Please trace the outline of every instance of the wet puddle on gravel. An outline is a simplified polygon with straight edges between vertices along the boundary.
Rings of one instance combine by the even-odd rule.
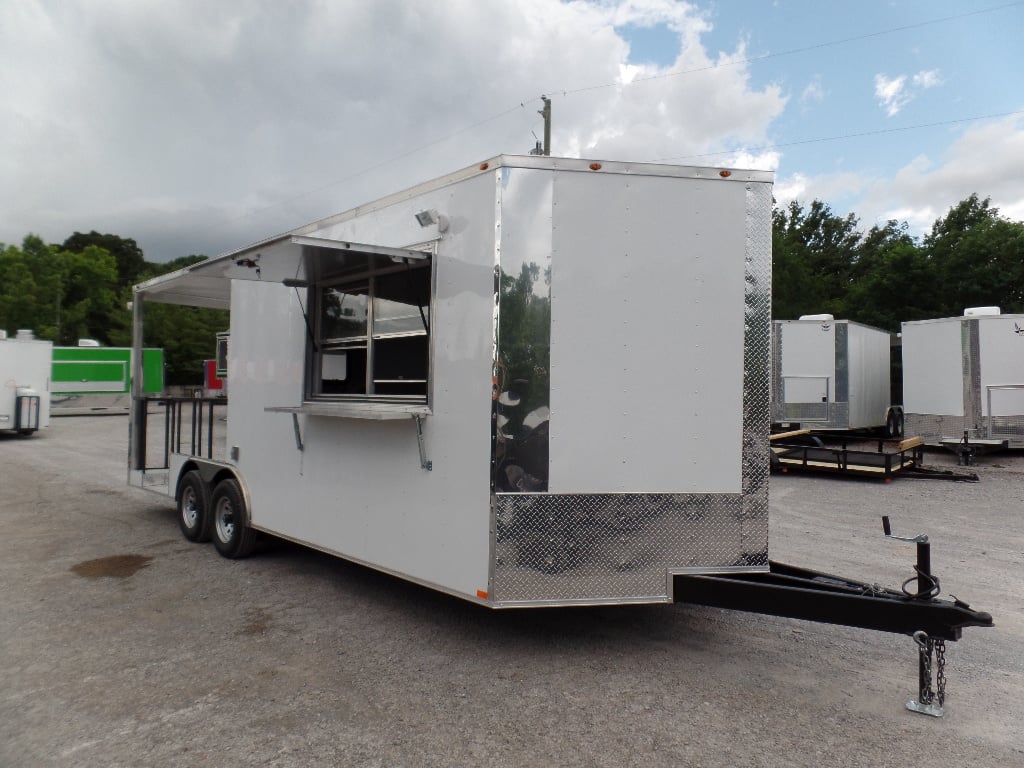
[[[107,577],[124,579],[131,576],[143,568],[147,567],[153,559],[152,557],[133,554],[111,556],[82,562],[71,567],[72,571],[83,578],[96,578]]]

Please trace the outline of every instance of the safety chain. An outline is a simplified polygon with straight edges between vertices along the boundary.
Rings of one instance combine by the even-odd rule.
[[[943,708],[945,697],[946,678],[945,673],[945,640],[940,639],[928,641],[934,645],[936,660],[936,694],[938,706]]]

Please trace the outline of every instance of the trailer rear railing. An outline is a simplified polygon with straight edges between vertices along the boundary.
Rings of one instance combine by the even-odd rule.
[[[152,470],[170,469],[171,454],[183,454],[210,459],[225,459],[222,431],[217,429],[227,404],[227,397],[145,397],[138,399],[139,406],[136,410],[133,428],[137,430],[138,438],[134,443],[136,452],[133,461],[133,469]],[[150,417],[156,422],[158,416],[162,416],[162,442],[151,431]]]

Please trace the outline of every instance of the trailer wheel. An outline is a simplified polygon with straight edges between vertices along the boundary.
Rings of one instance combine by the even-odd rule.
[[[904,428],[905,430],[905,424],[904,417],[902,413],[897,415],[896,424],[896,437],[902,439],[905,437]]]
[[[198,471],[193,470],[184,474],[179,483],[177,496],[178,524],[185,538],[194,542],[205,542],[211,539],[211,519],[206,488]]]
[[[257,532],[249,526],[248,515],[240,487],[234,479],[222,480],[215,488],[211,500],[213,541],[218,553],[227,558],[243,558],[251,554],[256,542]]]
[[[896,428],[897,430],[896,419],[894,413],[890,411],[887,415],[886,420],[886,437],[891,439],[897,437]]]

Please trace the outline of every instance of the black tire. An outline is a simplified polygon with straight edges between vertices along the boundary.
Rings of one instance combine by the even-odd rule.
[[[198,471],[192,470],[183,475],[178,486],[177,497],[178,523],[183,535],[187,540],[195,542],[205,542],[210,540],[212,517],[209,512],[209,503],[207,489]]]
[[[896,437],[902,439],[906,436],[904,430],[905,426],[904,417],[902,413],[898,414],[896,422]]]
[[[256,542],[257,532],[250,527],[246,505],[238,483],[232,479],[226,479],[217,484],[213,492],[210,505],[212,538],[215,547],[222,556],[232,559],[247,557],[253,550]]]
[[[896,419],[894,414],[891,412],[887,415],[886,422],[886,437],[890,439],[897,437],[896,430]]]

